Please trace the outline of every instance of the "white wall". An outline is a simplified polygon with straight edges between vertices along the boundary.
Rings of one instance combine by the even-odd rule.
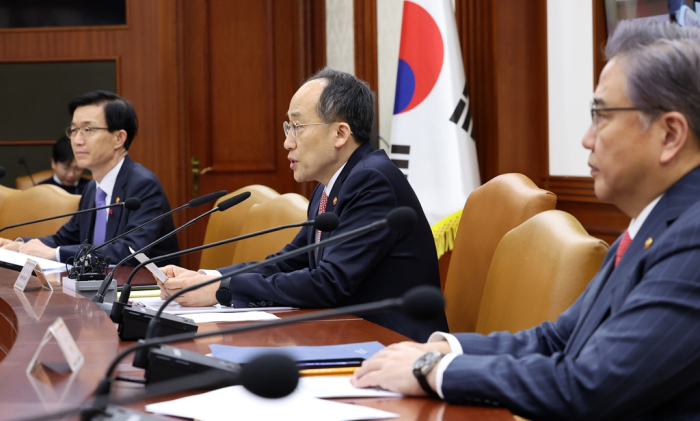
[[[590,171],[587,162],[589,153],[581,145],[581,138],[590,125],[590,117],[589,104],[593,94],[593,51],[592,4],[590,0],[547,0],[548,74],[549,128],[549,175],[566,176],[590,176]]]
[[[355,75],[354,48],[354,39],[353,0],[326,0],[325,4],[326,12],[326,44],[327,66],[333,69],[342,71]]]
[[[378,53],[378,111],[380,136],[385,140],[380,140],[380,145],[387,150],[391,137],[391,125],[393,113],[399,53],[403,6],[403,0],[378,0],[377,5],[377,31]]]

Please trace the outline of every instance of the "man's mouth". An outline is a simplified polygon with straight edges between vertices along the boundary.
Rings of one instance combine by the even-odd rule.
[[[288,157],[288,158],[290,162],[290,167],[293,171],[298,163],[299,162],[293,159]]]

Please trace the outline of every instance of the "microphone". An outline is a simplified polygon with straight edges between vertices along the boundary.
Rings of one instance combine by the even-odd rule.
[[[31,181],[33,186],[36,186],[37,184],[33,178],[33,176],[24,157],[20,157],[18,160],[19,165],[23,165]]]
[[[55,219],[81,214],[83,213],[92,212],[109,208],[122,206],[129,210],[138,210],[141,206],[141,201],[137,198],[129,198],[124,201],[100,207],[92,208],[64,214],[21,223],[10,225],[0,228],[0,232],[9,229]]]
[[[159,326],[159,319],[162,315],[165,308],[176,298],[183,294],[225,279],[229,279],[240,274],[302,254],[309,252],[315,249],[339,242],[349,238],[375,230],[387,227],[397,231],[404,231],[412,228],[418,220],[415,211],[409,207],[399,207],[389,212],[386,218],[380,220],[333,237],[273,257],[232,271],[215,278],[184,288],[169,297],[164,302],[149,322],[145,339],[155,337]],[[221,288],[217,291],[216,295],[218,302],[232,302],[232,294],[229,286],[228,288]],[[144,368],[148,355],[144,352],[140,352],[135,355],[134,366]]]
[[[216,335],[230,334],[277,327],[303,322],[313,321],[345,314],[352,314],[357,316],[390,311],[400,311],[415,320],[427,320],[444,314],[444,297],[439,288],[425,285],[412,288],[401,297],[385,299],[380,301],[326,310],[255,324],[241,325],[199,334],[181,334],[167,337],[142,340],[132,347],[139,348],[134,358],[134,366],[147,369],[145,375],[147,387],[154,383],[166,380],[171,380],[195,373],[215,372],[226,371],[226,365],[232,362],[176,348],[162,345],[187,339],[198,339]],[[140,365],[136,366],[137,358],[144,358]]]
[[[224,211],[240,203],[250,197],[251,193],[249,192],[245,192],[223,201],[219,205],[199,216],[191,220],[180,227],[153,242],[146,246],[122,259],[116,266],[112,272],[106,276],[92,300],[94,303],[103,303],[105,294],[110,283],[117,269],[126,262],[137,254],[143,252],[149,248],[163,241],[202,218],[216,211]],[[198,204],[207,203],[200,200],[194,203]],[[101,306],[107,312],[112,310]],[[218,192],[207,196],[216,195],[222,192]],[[203,200],[205,198],[198,198]]]
[[[6,169],[4,167],[0,166],[0,178],[4,177],[6,174]]]
[[[213,247],[277,231],[284,229],[300,227],[313,225],[316,230],[327,232],[336,229],[339,224],[339,219],[333,212],[327,212],[317,215],[315,220],[308,220],[301,223],[285,225],[272,228],[200,246],[153,258],[142,262],[133,269],[124,285],[122,287],[120,298],[117,302],[113,303],[112,309],[110,317],[114,323],[123,323],[124,309],[128,304],[131,288],[131,282],[136,273],[141,269],[151,263],[169,259]],[[144,325],[139,328],[133,327],[139,330],[129,335],[141,339],[145,337],[146,326]],[[139,317],[138,322],[144,322],[143,318]],[[131,331],[131,327],[127,330]]]

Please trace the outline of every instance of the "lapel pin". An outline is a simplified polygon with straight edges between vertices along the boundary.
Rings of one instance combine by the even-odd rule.
[[[113,215],[114,213],[113,209],[110,209],[109,211],[109,215]]]
[[[653,241],[652,237],[650,237],[645,241],[644,246],[645,250],[650,249],[648,248],[652,245]]]
[[[334,207],[337,203],[337,197],[334,197],[333,202]]]
[[[121,198],[117,197],[115,202],[118,203],[120,203],[120,199]]]

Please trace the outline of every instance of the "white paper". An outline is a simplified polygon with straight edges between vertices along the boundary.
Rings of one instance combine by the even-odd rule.
[[[149,263],[144,267],[147,269],[159,280],[164,283],[169,278],[153,263]],[[151,259],[142,253],[138,253],[133,257],[141,263]],[[130,252],[133,254],[136,251],[129,247]]]
[[[303,393],[316,398],[348,398],[371,397],[402,397],[401,394],[384,390],[372,388],[366,388],[362,389],[356,388],[350,383],[350,376],[328,376],[321,375],[313,376],[301,377],[297,389],[298,392]]]
[[[229,313],[255,311],[263,311],[267,312],[285,310],[292,310],[292,307],[265,307],[239,308],[217,305],[205,307],[184,307],[173,301],[168,305],[164,311],[170,314],[180,315],[184,314],[209,313]],[[157,297],[139,297],[130,300],[132,303],[157,311],[165,301]]]
[[[0,249],[0,261],[7,262],[22,267],[28,258],[30,258],[38,263],[44,272],[53,271],[66,271],[66,264],[29,255],[4,249]],[[69,264],[68,268],[70,268]]]
[[[256,396],[246,390],[241,386],[232,386],[206,393],[187,397],[171,401],[147,405],[146,410],[154,413],[194,419],[205,421],[229,421],[233,419],[247,419],[259,421],[277,421],[281,420],[290,421],[300,420],[311,421],[344,421],[395,418],[400,415],[392,413],[358,405],[321,400],[302,393],[296,392],[289,396],[279,399],[267,399]]]
[[[188,314],[187,318],[192,319],[195,323],[222,322],[256,321],[265,320],[275,320],[280,318],[272,314],[261,311],[248,311],[250,312],[226,313],[204,313]]]

